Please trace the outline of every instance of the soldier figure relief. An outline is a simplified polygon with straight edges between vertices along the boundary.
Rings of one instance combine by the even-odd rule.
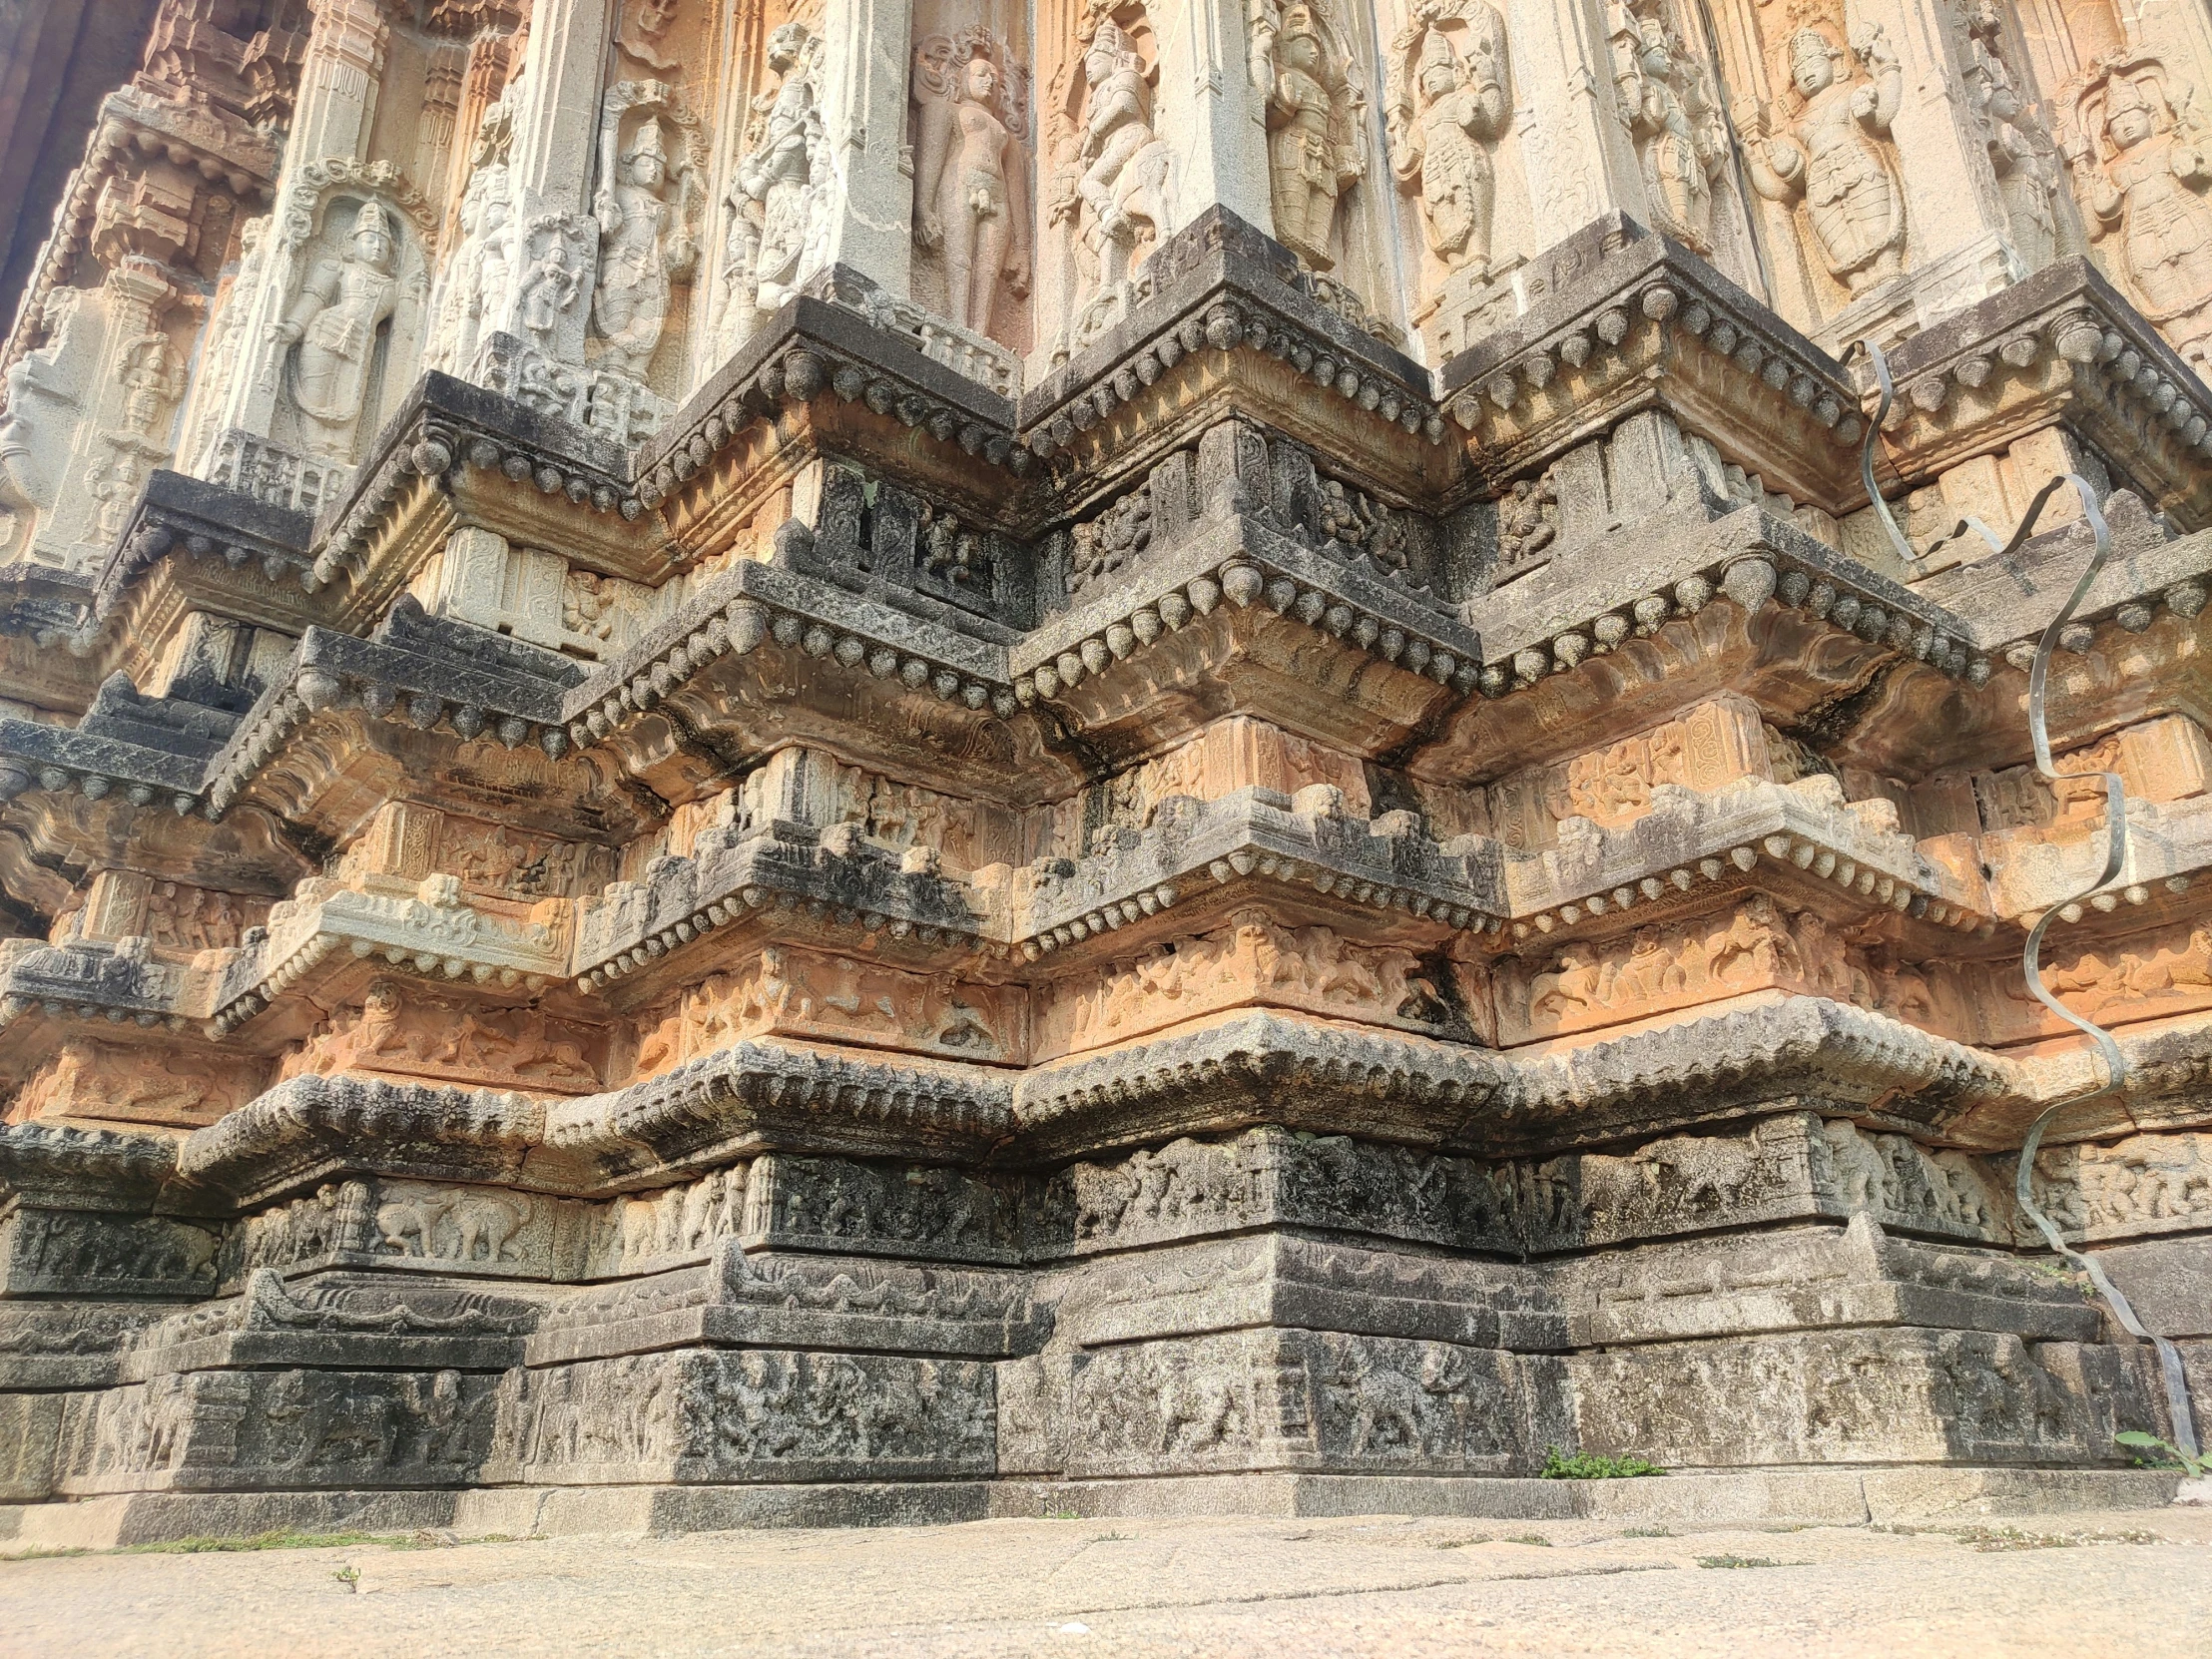
[[[1826,272],[1855,295],[1872,288],[1903,271],[1907,232],[1905,194],[1889,132],[1902,98],[1903,72],[1879,25],[1854,28],[1848,56],[1823,30],[1804,27],[1788,43],[1790,76],[1800,110],[1787,131],[1747,149],[1753,185],[1765,199],[1794,207]],[[1855,59],[1859,71],[1844,79],[1839,69]]]

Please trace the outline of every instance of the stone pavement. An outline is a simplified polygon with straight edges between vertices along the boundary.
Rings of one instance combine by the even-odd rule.
[[[440,1655],[562,1654],[1000,1655],[1393,1656],[1495,1654],[1682,1656],[1788,1652],[1795,1659],[1911,1654],[1920,1659],[1972,1655],[2167,1656],[2212,1652],[2212,1510],[2164,1510],[1936,1520],[1903,1528],[1632,1529],[1617,1523],[1354,1519],[994,1520],[947,1527],[449,1542],[450,1536],[216,1553],[122,1553],[0,1561],[0,1645],[13,1655]]]

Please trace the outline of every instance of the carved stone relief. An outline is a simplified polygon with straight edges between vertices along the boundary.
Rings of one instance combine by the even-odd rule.
[[[1234,915],[1228,928],[1164,944],[1127,963],[1058,986],[1039,1016],[1037,1058],[1093,1049],[1163,1026],[1237,1006],[1267,1005],[1299,1008],[1329,1016],[1434,1032],[1455,1026],[1455,990],[1446,964],[1424,962],[1410,950],[1357,944],[1327,926],[1284,928],[1260,910]]]
[[[912,78],[916,275],[928,294],[941,292],[943,313],[961,327],[1021,350],[1028,344],[1031,268],[1031,100],[1029,68],[1003,36],[977,24],[949,34],[925,34],[915,48]]]
[[[700,168],[694,152],[699,143],[697,119],[674,90],[658,81],[620,84],[606,94],[600,125],[600,184],[592,206],[599,230],[598,273],[592,298],[592,319],[599,346],[598,365],[635,381],[648,381],[673,311],[677,284],[689,276],[695,263]],[[559,297],[564,283],[545,291],[545,304]]]
[[[1730,155],[1726,123],[1704,66],[1682,40],[1664,4],[1649,0],[1615,0],[1612,19],[1616,105],[1631,141],[1643,179],[1646,203],[1656,228],[1709,258],[1716,254],[1716,203],[1728,190]]]
[[[1617,1024],[1749,992],[1776,990],[1849,1002],[1957,1037],[1973,1033],[1972,1013],[1952,984],[1936,988],[1940,972],[1898,961],[1884,950],[1859,944],[1814,910],[1787,911],[1763,894],[1754,894],[1726,916],[1646,925],[1610,942],[1565,944],[1552,954],[1501,959],[1495,979],[1500,1042],[1507,1045]]]
[[[682,78],[685,67],[679,31],[674,29],[681,0],[621,0],[614,42],[626,68],[667,80]]]
[[[1043,216],[1048,229],[1059,232],[1054,262],[1059,287],[1055,306],[1061,321],[1054,347],[1055,361],[1082,349],[1126,313],[1133,294],[1130,281],[1156,244],[1175,229],[1180,162],[1174,145],[1155,129],[1155,100],[1159,74],[1153,25],[1143,5],[1100,3],[1086,9],[1073,53],[1055,78],[1049,100],[1050,185]]]
[[[1999,1463],[2035,1463],[2062,1458],[2108,1440],[2124,1420],[2152,1420],[2142,1379],[2121,1367],[2116,1350],[2026,1344],[2011,1334],[1933,1330],[1887,1345],[1870,1332],[1818,1333],[1718,1344],[1655,1344],[1569,1360],[1586,1447],[1611,1451],[1648,1444],[1665,1460],[1712,1466],[1772,1461],[1841,1463],[1931,1459]],[[1692,1397],[1726,1403],[1711,1417],[1685,1408]]]
[[[2073,97],[2064,149],[2091,235],[2109,270],[2126,283],[2151,320],[2164,325],[2176,342],[2200,357],[2205,336],[2212,328],[2212,139],[2190,88],[2150,52],[2122,49],[2092,64]]]
[[[1340,791],[1348,815],[1367,818],[1373,812],[1365,773],[1335,750],[1250,717],[1236,716],[1213,724],[1202,734],[1159,757],[1132,768],[1079,802],[1080,822],[1071,810],[1056,816],[1048,851],[1071,857],[1091,855],[1118,830],[1143,830],[1153,825],[1164,807],[1173,800],[1214,801],[1246,788],[1263,788],[1293,797],[1308,786],[1325,785]]]
[[[175,331],[194,311],[177,279],[180,274],[135,255],[121,259],[97,289],[55,289],[39,311],[43,344],[18,356],[5,375],[6,413],[0,417],[0,510],[10,514],[10,525],[0,526],[0,545],[43,562],[88,569],[105,558],[123,531],[149,473],[172,460],[174,419],[185,389],[185,358]]]
[[[1710,793],[1744,778],[1766,775],[1770,748],[1753,707],[1728,699],[1696,705],[1681,718],[1556,765],[1508,778],[1488,789],[1490,820],[1507,846],[1534,848],[1554,843],[1557,825],[1575,817],[1606,829],[1628,824],[1652,809],[1654,790],[1670,785]]]
[[[216,1231],[203,1225],[157,1217],[123,1217],[18,1206],[0,1227],[0,1264],[4,1264],[4,1289],[11,1296],[207,1296],[217,1288],[219,1240]]]
[[[755,96],[724,203],[725,233],[719,307],[718,343],[726,352],[750,334],[761,318],[789,300],[825,261],[834,190],[830,144],[822,116],[823,41],[804,23],[793,20],[772,31],[767,44],[766,70],[776,81]]]
[[[1275,0],[1251,0],[1248,18],[1250,55],[1255,85],[1262,88],[1269,134],[1269,162],[1275,236],[1313,271],[1326,274],[1335,268],[1342,252],[1336,234],[1341,199],[1368,173],[1367,94],[1342,26],[1326,7],[1309,0],[1282,6]]]
[[[2094,1243],[2191,1231],[2212,1221],[2212,1134],[2188,1133],[2133,1136],[2110,1145],[2084,1144],[2041,1150],[2033,1179],[2037,1203],[2065,1233]]]
[[[424,366],[463,373],[474,363],[480,343],[496,326],[515,273],[517,232],[510,168],[513,110],[501,100],[486,110],[472,148],[471,171],[458,212],[458,240],[446,259],[434,292],[432,325],[423,355]]]
[[[988,1474],[991,1467],[991,1368],[978,1362],[750,1350],[738,1352],[686,1350],[535,1370],[513,1369],[502,1380],[489,1470],[494,1476],[561,1481],[596,1478],[703,1480],[788,1480]]]
[[[299,416],[298,439],[308,453],[333,459],[353,460],[356,440],[370,399],[388,353],[387,340],[402,294],[398,218],[383,200],[344,198],[327,206],[328,222],[314,242],[287,222],[284,249],[300,269],[270,336],[288,406]],[[411,279],[421,281],[419,263]]]
[[[2015,250],[2024,266],[2031,271],[2048,264],[2058,253],[2060,240],[2058,212],[2059,153],[2056,145],[2035,108],[2033,90],[2017,75],[2005,27],[2005,11],[1991,0],[1971,0],[1965,13],[1966,55],[1963,76],[1968,102],[1982,133]]]
[[[16,1121],[44,1118],[105,1121],[196,1127],[211,1122],[251,1100],[260,1086],[260,1067],[230,1060],[74,1039],[64,1043],[52,1060],[23,1085],[7,1114]]]
[[[960,1262],[992,1263],[1016,1260],[1020,1249],[1015,1184],[1008,1178],[979,1176],[938,1166],[901,1166],[773,1154],[756,1161],[747,1192],[747,1239],[772,1245]]]
[[[237,948],[248,928],[266,923],[269,900],[168,879],[157,880],[132,870],[110,870],[97,877],[88,907],[84,937],[95,938],[145,937],[154,948],[189,955],[205,950]]]
[[[599,1072],[589,1056],[604,1041],[598,1034],[556,1021],[537,1011],[503,1009],[403,988],[397,980],[381,979],[372,982],[359,1009],[340,1009],[279,1066],[282,1076],[360,1071],[443,1078],[485,1086],[560,1092],[585,1092],[599,1087]]]
[[[1323,1333],[1247,1333],[1117,1347],[1074,1357],[1067,1472],[1075,1477],[1282,1466],[1360,1469],[1410,1467],[1489,1472],[1508,1468],[1529,1430],[1518,1358],[1450,1344]]]
[[[1907,195],[1889,132],[1903,96],[1903,71],[1879,23],[1861,23],[1850,30],[1848,50],[1836,25],[1807,23],[1788,37],[1779,56],[1788,86],[1780,130],[1747,141],[1746,156],[1753,185],[1761,196],[1794,212],[1807,253],[1849,295],[1860,295],[1899,275],[1904,270],[1907,242]]]
[[[637,1063],[641,1076],[694,1060],[748,1038],[773,1034],[880,1045],[985,1061],[1018,1062],[1027,1051],[1025,998],[1018,989],[961,983],[939,973],[914,973],[871,961],[773,944],[748,968],[715,973],[684,993],[679,1013],[646,1034]]]
[[[1496,188],[1493,148],[1506,127],[1513,100],[1503,17],[1484,0],[1423,0],[1390,43],[1385,99],[1391,169],[1401,188],[1416,197],[1430,257],[1444,273],[1467,272],[1477,283],[1489,276]]]
[[[721,1240],[738,1235],[745,1222],[749,1166],[741,1163],[712,1173],[692,1183],[654,1193],[614,1199],[594,1209],[584,1249],[584,1273],[592,1278],[634,1273],[653,1265],[697,1258]]]
[[[574,1277],[589,1228],[584,1205],[496,1187],[468,1187],[393,1180],[356,1180],[321,1185],[314,1193],[271,1207],[235,1226],[226,1242],[222,1262],[224,1285],[242,1286],[261,1270],[293,1271],[339,1266],[391,1266],[460,1267],[473,1274],[542,1279]]]
[[[234,1485],[248,1489],[354,1485],[365,1478],[396,1484],[438,1484],[473,1475],[483,1460],[493,1423],[494,1379],[455,1371],[361,1373],[294,1371],[167,1373],[141,1384],[75,1397],[64,1421],[62,1490],[77,1493]]]

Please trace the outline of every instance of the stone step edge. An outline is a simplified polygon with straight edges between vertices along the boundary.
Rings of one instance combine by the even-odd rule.
[[[1521,1477],[1241,1473],[1067,1481],[1011,1476],[985,1480],[749,1485],[524,1486],[454,1490],[125,1494],[71,1502],[0,1505],[0,1557],[57,1549],[101,1549],[203,1536],[253,1536],[270,1531],[404,1534],[427,1528],[470,1538],[945,1523],[998,1518],[1444,1516],[1496,1520],[1589,1520],[1717,1526],[1773,1523],[1875,1525],[2165,1507],[2174,1500],[2180,1476],[2161,1471],[1898,1466],[1682,1473],[1635,1479],[1576,1481]]]

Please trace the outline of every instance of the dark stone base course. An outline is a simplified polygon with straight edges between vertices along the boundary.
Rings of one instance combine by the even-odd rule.
[[[168,1489],[243,1490],[313,1486],[443,1486],[470,1478],[482,1464],[493,1418],[495,1376],[454,1372],[345,1372],[294,1369],[172,1373],[96,1393],[70,1394],[60,1425],[55,1487],[67,1495]]]
[[[2150,1349],[2121,1342],[2078,1278],[2024,1253],[2000,1169],[1797,1109],[1748,1126],[1533,1162],[1497,1162],[1266,1126],[1031,1172],[986,1172],[770,1152],[636,1194],[557,1198],[442,1178],[348,1177],[223,1223],[166,1231],[100,1212],[17,1210],[9,1260],[56,1290],[0,1296],[0,1498],[22,1538],[181,1531],[445,1527],[502,1532],[953,1520],[997,1513],[1356,1512],[1866,1519],[1909,1505],[2153,1501],[2114,1435],[2168,1429]],[[2212,1243],[2107,1149],[2079,1200],[2111,1265],[2184,1332]],[[1552,1447],[1648,1457],[1677,1472],[1663,1479],[1572,1484],[1532,1479]],[[2182,1340],[2201,1413],[2212,1404],[2212,1340]],[[498,1212],[512,1227],[471,1240],[439,1221]],[[115,1285],[179,1287],[199,1271],[201,1291],[125,1301]]]
[[[1814,1332],[1641,1347],[1576,1356],[1567,1362],[1585,1451],[1642,1454],[1669,1466],[1947,1462],[2093,1465],[2117,1454],[2116,1432],[2164,1419],[2149,1349],[2075,1343],[2028,1344],[2008,1333],[1888,1328]]]
[[[854,1480],[981,1476],[992,1472],[993,1377],[985,1362],[807,1351],[689,1349],[509,1372],[500,1384],[498,1420],[483,1479],[617,1485],[648,1481]]]
[[[197,1537],[250,1537],[277,1531],[405,1536],[423,1529],[450,1530],[463,1537],[704,1531],[751,1528],[945,1524],[1002,1517],[1081,1519],[1228,1514],[1323,1517],[1365,1514],[1461,1517],[1473,1520],[1595,1519],[1626,1524],[1700,1523],[1876,1524],[2165,1506],[2172,1501],[2179,1476],[2153,1471],[1950,1467],[1680,1472],[1661,1478],[1563,1482],[1523,1477],[1251,1473],[1076,1481],[1021,1479],[752,1485],[647,1483],[582,1487],[514,1486],[412,1491],[297,1491],[128,1494],[64,1503],[0,1504],[0,1554],[50,1549],[125,1547]]]

